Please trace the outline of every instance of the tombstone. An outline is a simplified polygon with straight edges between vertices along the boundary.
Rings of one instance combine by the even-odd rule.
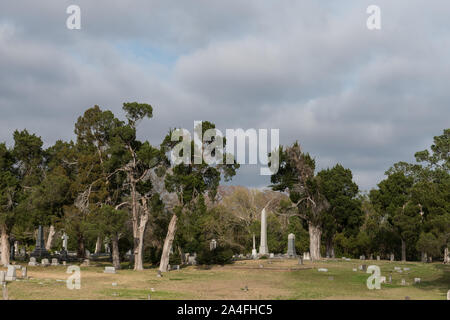
[[[351,259],[349,258],[344,259],[347,261],[351,261]]]
[[[377,261],[380,261],[380,256],[377,256]]]
[[[41,260],[41,264],[42,266],[46,266],[50,265],[49,260],[46,258],[45,258]]]
[[[253,244],[252,255],[253,259],[256,259],[257,257],[257,253],[255,239],[255,234],[253,234]]]
[[[63,265],[66,266],[66,261],[63,261]]]
[[[365,255],[361,255],[360,258],[360,260],[365,260]]]
[[[91,254],[89,250],[87,249],[86,248],[85,253],[86,258],[90,258]]]
[[[407,280],[403,279],[402,278],[401,283],[402,286],[406,286],[406,281]]]
[[[54,258],[53,257],[51,265],[54,266],[58,266],[59,264],[58,259]]]
[[[319,267],[318,272],[328,272],[328,269],[324,268],[320,268]]]
[[[115,274],[116,272],[116,271],[115,267],[107,267],[109,266],[105,267],[104,273]]]
[[[393,253],[391,253],[390,256],[390,260],[391,262],[395,261],[395,257]]]
[[[69,238],[65,232],[61,238],[63,240],[62,244],[63,250],[67,251],[68,249],[68,238]]]
[[[414,283],[416,284],[420,284],[421,280],[421,278],[414,278]]]
[[[196,257],[194,256],[189,256],[188,264],[196,265],[197,264]]]
[[[386,284],[386,277],[385,276],[381,276],[380,279],[380,284]]]
[[[398,271],[402,269],[399,267],[394,267],[394,270]]]
[[[269,256],[269,258],[273,259],[274,258],[274,254],[272,253],[270,253]]]
[[[402,269],[405,271],[410,271],[410,268],[406,267]]]
[[[287,256],[290,257],[296,257],[295,240],[295,235],[292,233],[288,235],[288,247]]]
[[[20,248],[19,253],[20,256],[25,256],[26,255],[26,251],[25,248]]]
[[[11,262],[13,260],[15,260],[15,250],[14,245],[11,245],[10,248],[10,258]]]
[[[6,282],[6,276],[4,271],[0,271],[0,286],[3,286]]]
[[[217,247],[217,241],[214,239],[213,238],[210,242],[210,251],[215,250]]]
[[[298,259],[298,265],[303,265],[303,260],[301,256],[299,256]]]
[[[369,259],[369,260],[373,260],[373,254],[370,254]]]
[[[304,252],[303,255],[303,260],[311,260],[310,255],[310,253],[308,252]]]
[[[447,300],[450,300],[450,290],[448,290],[447,295]]]
[[[19,245],[18,241],[15,241],[14,244],[14,249],[15,255],[19,255],[19,248],[18,244]]]
[[[261,237],[260,241],[259,254],[261,255],[265,255],[269,253],[269,250],[267,244],[267,228],[266,213],[265,208],[264,208],[261,213]]]
[[[26,279],[28,278],[27,275],[27,269],[28,268],[24,267],[22,269],[22,279]]]
[[[112,253],[111,252],[110,247],[108,242],[105,242],[104,246],[105,248],[105,252],[108,254]]]
[[[388,279],[388,283],[391,284],[392,282],[392,275],[390,274]]]
[[[83,264],[82,262],[82,266],[90,266],[90,260],[88,259],[84,259]]]
[[[28,265],[31,266],[36,266],[39,264],[36,262],[36,258],[35,257],[31,257],[29,262]]]
[[[12,265],[8,265],[8,267],[5,279],[7,281],[15,281],[16,279],[16,268]]]
[[[35,248],[31,254],[30,255],[30,256],[39,258],[48,257],[49,255],[48,251],[45,249],[44,240],[44,234],[42,225],[39,225],[38,230],[38,232],[36,240],[36,244]]]
[[[351,269],[354,271],[352,272],[357,272],[357,269],[355,268]]]

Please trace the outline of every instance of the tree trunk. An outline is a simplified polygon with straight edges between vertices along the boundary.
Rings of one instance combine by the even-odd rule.
[[[168,229],[163,248],[159,269],[162,272],[167,272],[168,264],[169,264],[170,252],[174,238],[176,230],[177,216],[174,214],[171,219]]]
[[[120,259],[118,241],[118,237],[117,235],[113,235],[111,240],[112,244],[112,259],[113,265],[115,269],[120,269]]]
[[[56,232],[54,227],[52,224],[49,229],[49,232],[45,248],[46,248],[47,251],[50,251],[52,247],[54,236]]]
[[[320,227],[321,226],[316,226],[311,223],[308,223],[309,230],[310,244],[310,252],[311,260],[313,261],[318,260],[321,258],[320,253],[321,237],[322,231]]]
[[[179,245],[178,247],[178,251],[180,256],[181,264],[182,265],[184,265],[186,263],[185,258],[184,252],[183,251],[181,247]]]
[[[6,225],[2,225],[4,226],[1,226],[1,263],[5,266],[9,265],[10,261],[10,250],[9,235],[7,231]]]
[[[98,254],[101,253],[102,241],[101,237],[99,236],[98,235],[96,242],[95,250],[94,254]]]
[[[401,242],[401,250],[402,258],[402,262],[405,262],[406,260],[406,244],[405,240],[402,239]]]
[[[85,257],[86,252],[85,251],[84,239],[82,235],[79,235],[78,238],[78,245],[77,254],[78,258],[84,259]]]
[[[450,259],[449,250],[447,246],[444,251],[444,264],[450,264]]]
[[[143,251],[144,237],[145,231],[149,216],[148,212],[144,213],[146,214],[141,215],[138,230],[138,239],[137,246],[135,250],[135,255],[134,270],[139,271],[144,270],[143,265]]]

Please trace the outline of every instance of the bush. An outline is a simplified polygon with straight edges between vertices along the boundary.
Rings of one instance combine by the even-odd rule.
[[[228,247],[220,247],[220,246],[213,250],[209,250],[209,248],[203,248],[197,256],[197,263],[201,265],[211,265],[216,264],[221,265],[230,264],[232,263],[233,253],[232,249]]]

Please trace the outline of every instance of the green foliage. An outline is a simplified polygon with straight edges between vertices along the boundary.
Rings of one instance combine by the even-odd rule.
[[[231,264],[233,261],[233,252],[231,248],[227,246],[219,246],[215,249],[211,250],[206,246],[197,254],[197,260],[198,264],[203,265],[220,265]]]

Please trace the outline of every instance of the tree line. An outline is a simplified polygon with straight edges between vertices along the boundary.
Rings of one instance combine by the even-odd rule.
[[[113,265],[118,269],[127,249],[131,248],[134,270],[143,270],[144,262],[156,264],[163,273],[174,260],[183,260],[185,252],[208,252],[208,242],[214,237],[229,254],[250,252],[253,234],[259,237],[259,213],[270,202],[268,225],[269,248],[277,253],[285,250],[288,233],[296,233],[298,251],[310,251],[313,260],[323,256],[400,253],[403,259],[448,256],[448,244],[450,240],[449,129],[435,139],[430,151],[417,152],[417,164],[397,163],[386,172],[387,178],[367,194],[362,194],[353,179],[351,170],[340,165],[316,172],[314,159],[297,144],[280,148],[280,169],[271,179],[270,190],[259,191],[236,187],[226,192],[219,182],[231,180],[239,168],[239,163],[210,165],[196,161],[171,165],[169,156],[179,141],[172,141],[172,128],[158,146],[137,138],[139,123],[153,117],[153,108],[148,104],[133,102],[122,104],[126,119],[120,120],[111,111],[95,106],[85,111],[75,124],[75,141],[59,140],[46,149],[40,137],[25,130],[13,132],[14,146],[0,145],[0,217],[2,264],[9,264],[11,238],[32,249],[36,227],[41,224],[47,228],[47,250],[60,247],[58,235],[65,231],[69,236],[69,247],[77,251],[78,258],[84,258],[86,249],[99,248],[104,238],[111,244]],[[201,130],[216,129],[213,123],[204,121]],[[203,141],[204,148],[214,143],[214,136]],[[198,146],[191,142],[192,151]]]

